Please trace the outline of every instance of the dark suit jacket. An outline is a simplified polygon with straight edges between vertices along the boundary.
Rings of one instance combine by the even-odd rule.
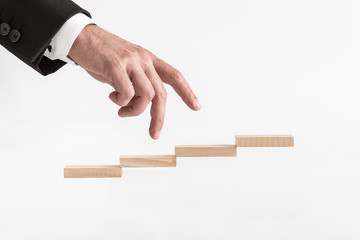
[[[55,72],[65,64],[65,62],[58,60],[53,61],[43,55],[45,51],[49,46],[50,42],[54,36],[66,21],[74,15],[78,13],[83,13],[91,17],[89,13],[70,0],[0,0],[0,44],[24,62],[42,74],[45,75]]]

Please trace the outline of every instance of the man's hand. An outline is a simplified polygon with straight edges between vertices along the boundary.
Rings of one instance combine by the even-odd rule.
[[[77,38],[68,55],[79,65],[83,68],[94,78],[102,82],[110,84],[115,90],[108,96],[112,101],[121,107],[117,114],[121,117],[127,117],[140,115],[146,108],[150,101],[152,102],[151,111],[151,122],[149,130],[150,136],[154,139],[158,139],[164,122],[166,107],[167,94],[163,83],[170,84],[191,110],[199,110],[201,107],[197,98],[187,82],[180,72],[142,47],[131,43],[119,37],[104,30],[96,25],[87,25]]]

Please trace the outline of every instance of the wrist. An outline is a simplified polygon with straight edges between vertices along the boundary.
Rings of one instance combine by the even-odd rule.
[[[74,61],[76,62],[77,57],[81,50],[84,46],[89,46],[90,42],[90,32],[92,28],[96,27],[98,26],[94,24],[90,24],[86,26],[85,26],[75,40],[69,51],[68,56],[70,58]]]

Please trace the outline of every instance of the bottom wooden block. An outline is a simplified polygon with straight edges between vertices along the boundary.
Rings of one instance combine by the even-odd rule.
[[[175,146],[175,155],[178,157],[229,157],[236,156],[237,154],[237,149],[235,145],[185,145]]]
[[[136,156],[121,156],[120,159],[120,166],[123,167],[176,167],[176,159],[175,155],[140,155]]]
[[[86,165],[82,166],[81,165],[77,166],[66,166],[64,169],[64,178],[107,178],[122,177],[122,168],[118,165]]]

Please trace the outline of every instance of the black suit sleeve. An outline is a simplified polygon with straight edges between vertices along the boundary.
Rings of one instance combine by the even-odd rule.
[[[0,0],[0,44],[24,62],[42,74],[45,75],[55,72],[65,64],[65,62],[58,60],[53,61],[43,55],[53,37],[67,20],[77,13],[83,13],[91,17],[89,13],[70,0]]]

